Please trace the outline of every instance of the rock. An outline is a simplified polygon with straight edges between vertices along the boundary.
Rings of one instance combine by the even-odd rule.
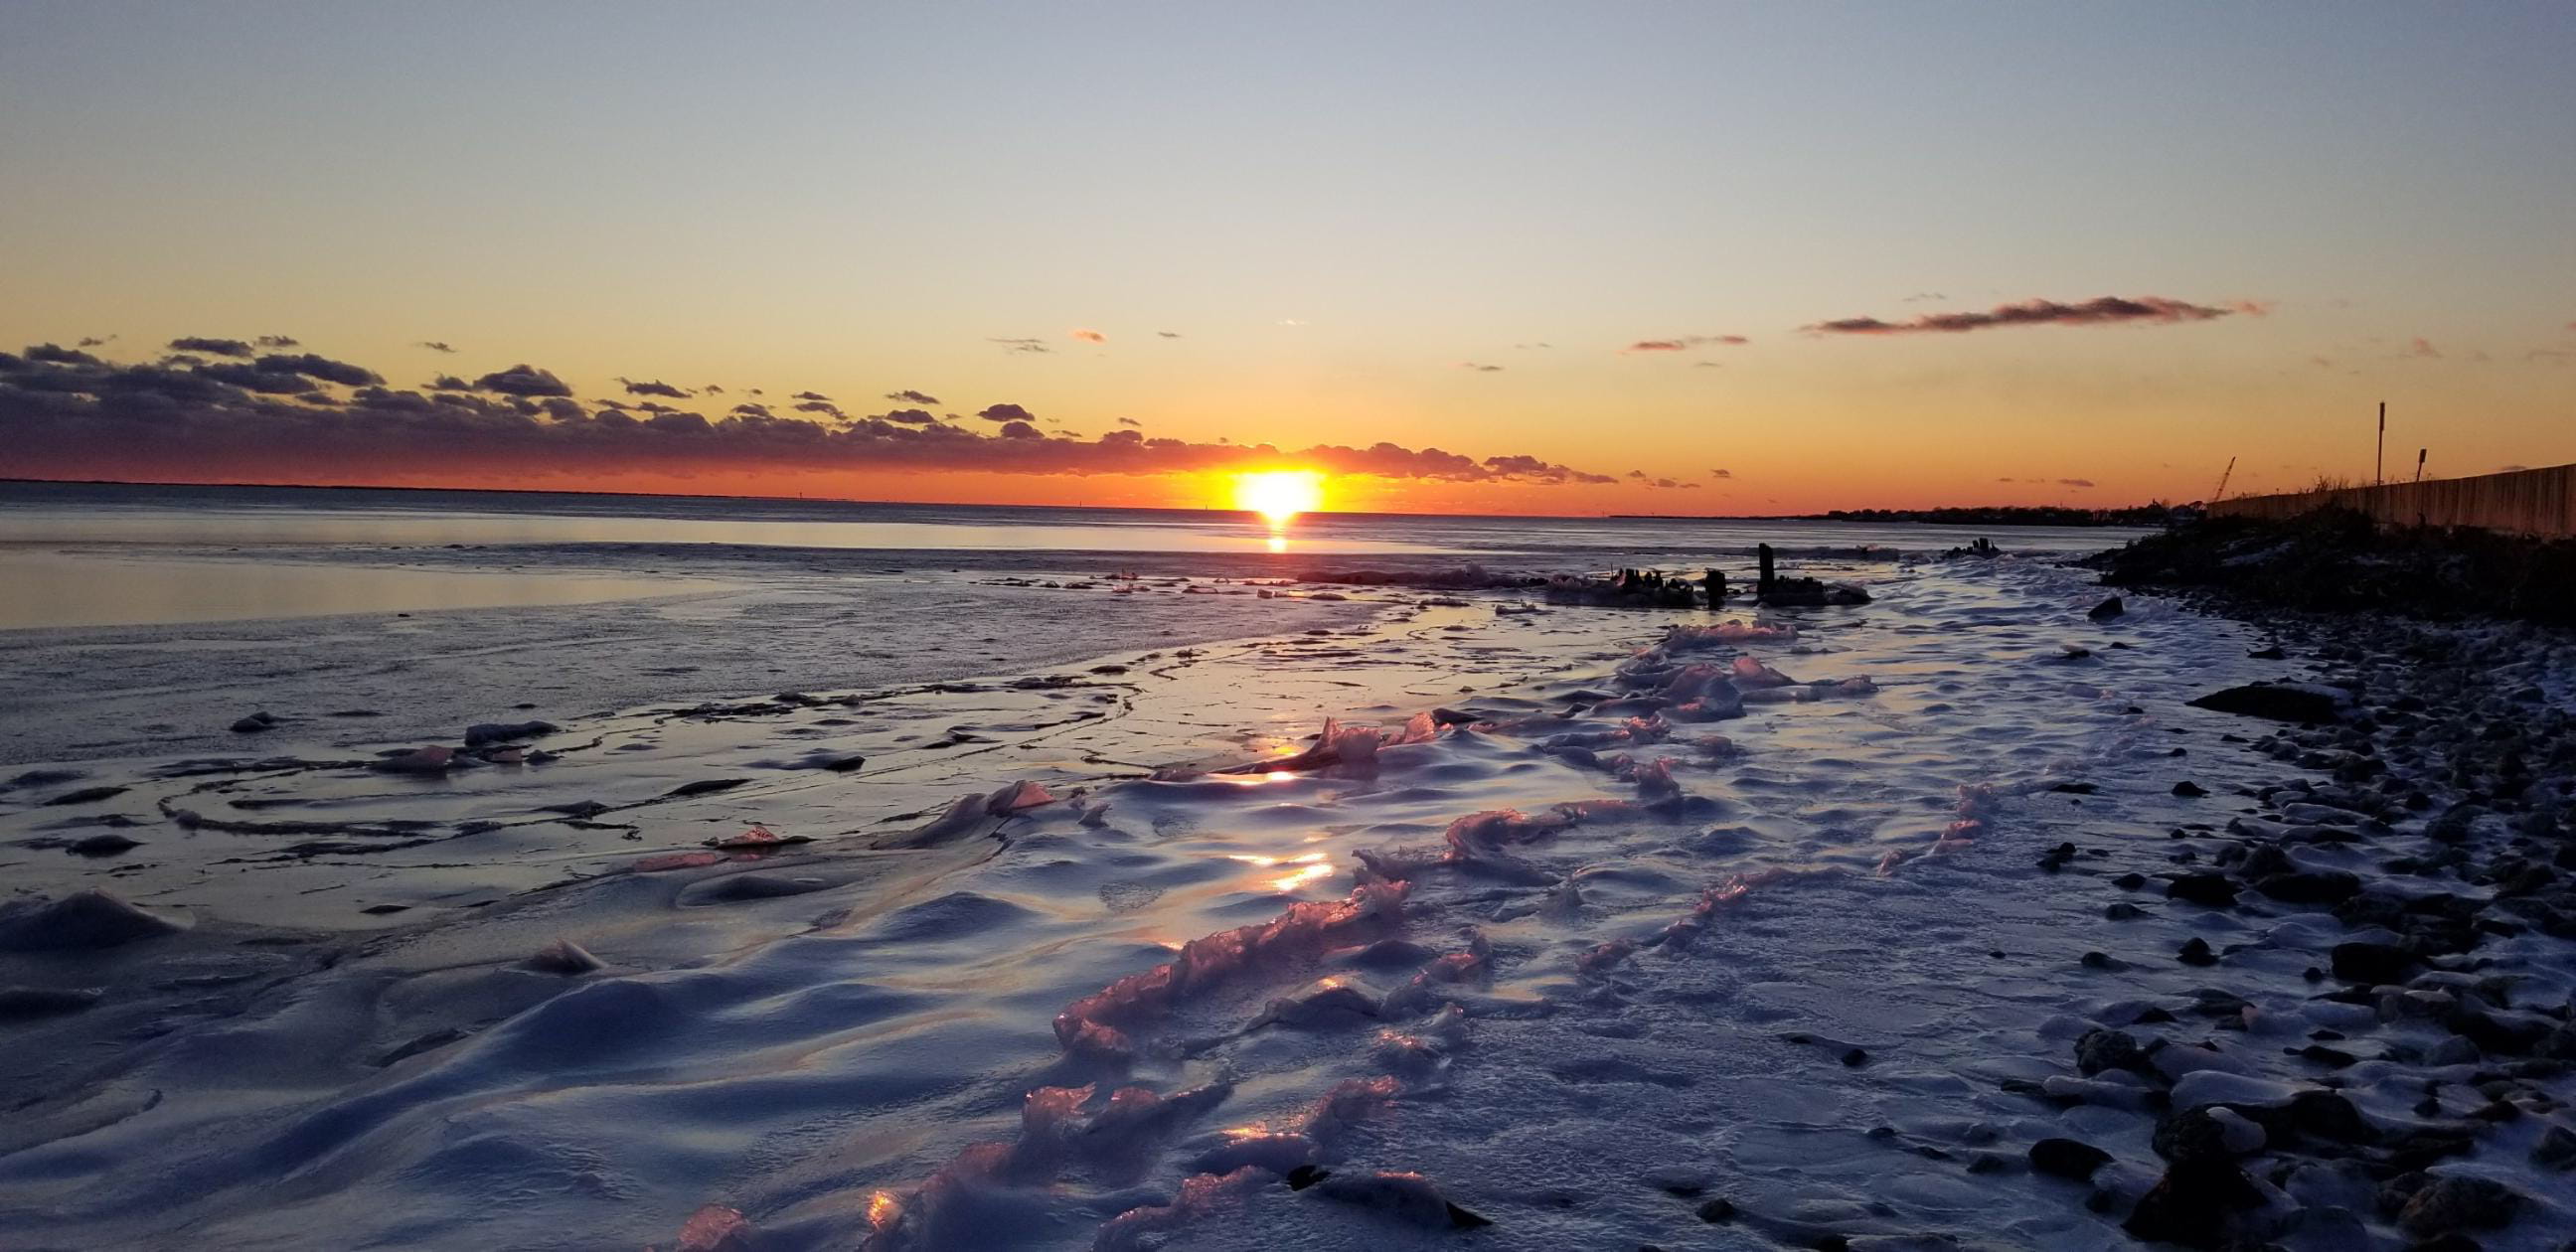
[[[454,749],[443,746],[433,745],[396,753],[382,758],[372,764],[371,768],[379,772],[410,774],[439,774],[457,767],[462,759]]]
[[[2349,898],[2361,891],[2361,880],[2353,873],[2331,870],[2300,870],[2291,872],[2271,874],[2252,883],[2256,891],[2270,898],[2288,903],[2309,904],[2334,904]]]
[[[235,733],[259,733],[272,729],[280,720],[266,711],[259,711],[239,719],[229,725],[229,730]]]
[[[2315,684],[2257,684],[2229,688],[2188,702],[2190,706],[2220,712],[2307,724],[2324,724],[2340,720],[2347,706],[2347,696],[2338,689]]]
[[[2239,885],[2225,874],[2205,871],[2183,874],[2167,882],[2166,897],[2214,907],[2232,906],[2236,901]]]
[[[96,989],[64,989],[8,986],[0,988],[0,1021],[18,1020],[76,1012],[94,1006],[103,997]]]
[[[116,855],[140,846],[142,842],[120,834],[102,833],[84,837],[69,844],[66,849],[70,853],[86,857],[104,857]]]
[[[2485,1178],[2465,1176],[2439,1176],[2428,1181],[2406,1200],[2398,1215],[2398,1224],[2410,1234],[2426,1238],[2468,1229],[2495,1229],[2510,1223],[2523,1201],[2520,1195],[2504,1185]]]
[[[2262,1126],[2223,1106],[2213,1106],[2203,1112],[2220,1129],[2223,1148],[2232,1154],[2242,1156],[2261,1150],[2268,1142],[2268,1135]]]
[[[542,719],[514,723],[488,723],[469,725],[465,732],[464,743],[469,748],[538,737],[557,732],[561,728]]]
[[[2289,1119],[2301,1133],[2344,1142],[2368,1143],[2380,1138],[2377,1129],[2368,1122],[2348,1098],[2328,1090],[2313,1089],[2298,1091],[2289,1104]]]
[[[2208,791],[2190,780],[2176,782],[2172,789],[2172,794],[2178,797],[2187,798],[2200,798],[2208,795]]]
[[[2130,1069],[2147,1057],[2138,1046],[2138,1039],[2126,1030],[2108,1030],[2093,1027],[2076,1040],[2076,1071],[2089,1078],[2108,1069]]]
[[[2088,611],[2087,616],[2094,621],[2105,621],[2125,615],[2125,607],[2121,597],[2113,596],[2101,602]]]
[[[2332,972],[2340,979],[2374,984],[2393,983],[2401,980],[2416,963],[2415,955],[2408,949],[2394,944],[2366,941],[2351,941],[2335,945],[2330,951]]]
[[[2052,1137],[2039,1140],[2028,1150],[2031,1167],[2038,1172],[2079,1182],[2088,1181],[2095,1171],[2112,1159],[2110,1154],[2100,1149],[2073,1139]]]
[[[2219,959],[2203,938],[2194,937],[2183,944],[2177,954],[2177,960],[2186,965],[2201,967],[2215,965]]]
[[[62,793],[43,802],[43,807],[70,806],[92,803],[124,794],[129,788],[122,786],[93,786]]]
[[[1705,1224],[1721,1224],[1731,1221],[1738,1213],[1737,1207],[1729,1200],[1719,1197],[1707,1201],[1698,1207],[1696,1214]]]
[[[523,962],[523,968],[566,976],[576,976],[604,968],[604,963],[585,949],[568,940],[560,938]]]
[[[744,785],[752,780],[744,778],[721,778],[698,780],[685,783],[665,793],[665,798],[683,798],[720,792]]]
[[[2565,1171],[2576,1167],[2576,1134],[2563,1126],[2552,1126],[2542,1137],[2531,1153],[2531,1160],[2543,1168],[2555,1171]]]
[[[2218,1248],[2227,1237],[2231,1213],[2260,1206],[2264,1197],[2236,1164],[2223,1158],[2176,1161],[2136,1205],[2122,1229],[2139,1240],[2161,1240],[2196,1248]]]
[[[0,951],[37,951],[105,948],[177,932],[185,926],[95,888],[46,902],[21,902],[0,908]]]

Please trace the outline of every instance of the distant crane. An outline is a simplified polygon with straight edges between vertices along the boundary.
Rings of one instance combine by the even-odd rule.
[[[2232,456],[2211,498],[2212,504],[2223,498],[2225,489],[2237,459]]]

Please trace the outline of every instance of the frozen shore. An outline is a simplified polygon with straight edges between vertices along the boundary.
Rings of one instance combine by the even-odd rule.
[[[830,688],[571,717],[526,744],[559,756],[417,775],[344,743],[243,767],[20,781],[0,798],[12,859],[47,858],[46,897],[98,882],[120,897],[0,917],[0,984],[9,985],[0,1239],[15,1246],[983,1247],[2126,1247],[2131,1235],[2353,1249],[2458,1233],[2490,1248],[2552,1248],[2567,1237],[2568,961],[2566,643],[2534,632],[2318,623],[2280,634],[2133,596],[2116,617],[2074,572],[2010,559],[1860,567],[1877,604],[1764,615],[1525,611],[1508,595],[1386,592],[1365,621],[1349,600],[1247,607],[1342,615],[1257,639],[893,690]],[[2276,725],[2189,704],[2217,689],[2288,677],[2359,684],[2326,725]],[[62,845],[112,832],[142,845],[92,861]],[[757,825],[795,844],[710,850]]]

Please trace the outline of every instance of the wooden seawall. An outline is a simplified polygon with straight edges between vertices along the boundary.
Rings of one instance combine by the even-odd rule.
[[[2206,506],[2212,515],[2286,519],[2331,506],[2364,512],[2385,526],[2477,527],[2500,532],[2555,538],[2576,537],[2576,464],[2468,477],[2335,490],[2226,499]]]

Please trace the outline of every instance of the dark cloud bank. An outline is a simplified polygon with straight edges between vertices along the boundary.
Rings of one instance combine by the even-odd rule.
[[[2129,297],[2107,296],[2072,304],[2040,299],[2002,305],[1980,312],[1933,313],[1894,323],[1870,316],[1820,322],[1803,328],[1816,334],[1883,335],[1930,333],[1955,333],[1994,328],[2042,325],[2164,324],[2213,320],[2237,313],[2261,316],[2267,307],[2257,302],[2240,302],[2225,306],[2203,306],[2163,297]]]
[[[553,372],[524,363],[473,378],[442,375],[418,390],[390,389],[373,370],[312,354],[259,354],[239,340],[183,339],[172,344],[195,347],[146,364],[123,364],[48,343],[0,356],[0,441],[16,474],[52,477],[346,481],[370,478],[517,477],[643,472],[908,470],[1049,474],[1154,474],[1293,464],[1334,473],[1454,482],[1607,483],[1617,480],[1524,455],[1469,456],[1433,448],[1322,445],[1286,452],[1267,444],[1196,443],[1123,428],[1091,440],[1042,433],[1028,408],[1003,402],[975,415],[1000,426],[987,435],[915,407],[850,418],[819,398],[798,405],[831,420],[784,417],[749,402],[713,418],[655,402],[583,401]],[[629,393],[663,395],[680,390],[658,384],[628,384]]]

